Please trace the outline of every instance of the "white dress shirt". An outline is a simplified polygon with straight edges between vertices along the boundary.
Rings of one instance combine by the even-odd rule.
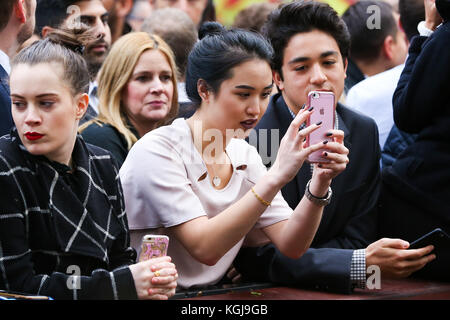
[[[351,108],[360,112],[374,119],[378,127],[379,133],[379,141],[381,149],[382,149],[392,127],[394,123],[393,116],[393,111],[392,98],[398,82],[404,67],[404,64],[403,64],[365,79],[354,86],[349,91],[346,100],[346,105]]]
[[[1,49],[0,51],[0,64],[6,72],[10,75],[11,69],[9,56],[4,52]]]

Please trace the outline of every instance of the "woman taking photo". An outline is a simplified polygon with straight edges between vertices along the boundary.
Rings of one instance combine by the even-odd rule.
[[[218,284],[231,265],[246,236],[246,245],[258,245],[271,241],[286,255],[293,258],[301,256],[308,248],[320,223],[323,207],[305,197],[293,212],[280,194],[280,188],[293,178],[309,154],[322,148],[327,150],[332,163],[314,166],[313,176],[308,189],[314,197],[327,199],[331,195],[330,184],[332,179],[346,168],[348,150],[343,145],[343,131],[332,130],[333,142],[304,146],[304,138],[319,127],[319,122],[299,131],[300,126],[312,113],[304,108],[293,121],[280,146],[275,164],[268,172],[256,150],[243,140],[262,116],[268,104],[273,85],[270,63],[272,49],[262,36],[244,30],[225,30],[217,23],[206,23],[200,31],[201,41],[197,43],[189,55],[186,79],[186,87],[189,98],[199,107],[190,119],[176,119],[171,125],[156,129],[137,142],[129,154],[120,171],[130,225],[133,246],[137,246],[139,238],[148,231],[165,234],[171,238],[169,253],[178,267],[180,288]]]
[[[126,34],[115,42],[99,73],[98,87],[99,97],[99,117],[80,126],[79,130],[86,142],[96,145],[111,152],[116,159],[120,167],[125,159],[129,150],[136,141],[150,131],[168,122],[178,114],[178,98],[176,76],[176,67],[171,49],[162,39],[155,35],[150,35],[144,32]]]
[[[1,191],[0,236],[0,289],[4,290],[49,296],[55,299],[166,299],[174,294],[176,283],[177,272],[169,257],[150,260],[134,264],[137,253],[129,246],[129,232],[117,164],[105,150],[86,144],[77,134],[78,125],[88,106],[88,91],[89,82],[87,66],[81,55],[83,38],[92,39],[86,31],[56,30],[46,38],[21,51],[13,60],[10,81],[13,119],[16,126],[10,134],[0,139],[0,187]]]

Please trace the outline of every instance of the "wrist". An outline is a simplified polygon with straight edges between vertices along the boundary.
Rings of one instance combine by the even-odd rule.
[[[309,186],[309,190],[312,195],[318,198],[323,198],[327,195],[329,188],[331,184],[331,180],[327,178],[327,181],[318,181],[320,180],[313,177]]]
[[[277,175],[274,171],[273,167],[271,167],[267,172],[263,179],[264,179],[265,184],[269,186],[270,189],[274,190],[280,190],[286,183],[283,182]]]

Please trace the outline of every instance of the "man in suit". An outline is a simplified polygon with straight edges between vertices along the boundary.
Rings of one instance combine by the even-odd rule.
[[[10,60],[15,54],[20,45],[29,38],[33,33],[35,22],[35,18],[36,0],[27,0],[23,1],[17,0],[3,0],[0,9],[0,136],[7,134],[14,125],[12,119],[10,94],[8,81],[10,70]]]
[[[329,204],[325,207],[321,223],[310,249],[299,259],[290,259],[284,256],[271,244],[255,248],[248,247],[241,250],[235,262],[235,266],[245,279],[273,282],[286,285],[306,286],[323,290],[348,293],[355,287],[365,288],[367,268],[374,265],[380,268],[382,280],[387,277],[404,277],[423,267],[432,257],[423,257],[433,249],[405,250],[409,244],[401,239],[383,239],[373,242],[377,237],[377,202],[380,189],[380,151],[377,128],[374,120],[336,103],[335,128],[344,132],[344,144],[349,150],[349,163],[345,171],[333,180],[331,186],[333,193]],[[294,116],[307,101],[308,93],[313,90],[332,91],[338,101],[343,92],[350,37],[345,24],[331,7],[324,3],[308,1],[298,1],[283,6],[272,13],[264,28],[266,37],[271,41],[274,51],[272,63],[274,81],[280,91],[272,97],[267,110],[256,128],[258,133],[250,137],[250,142],[257,140],[255,144],[263,159],[274,160],[275,154],[264,154],[277,149],[272,144],[281,140]],[[291,207],[295,207],[303,196],[312,171],[309,163],[305,163],[295,178],[282,189],[282,194]],[[278,133],[279,140],[271,139],[273,133]]]

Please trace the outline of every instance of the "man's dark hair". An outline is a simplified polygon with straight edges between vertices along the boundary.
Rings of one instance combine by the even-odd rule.
[[[425,20],[425,9],[423,0],[399,0],[399,4],[400,22],[405,33],[408,39],[411,40],[413,36],[418,35],[417,25],[423,20]]]
[[[313,1],[297,1],[282,6],[272,12],[263,28],[262,32],[271,43],[274,50],[274,55],[272,61],[272,68],[282,76],[281,69],[285,49],[290,39],[297,34],[308,32],[315,30],[319,30],[332,36],[336,41],[343,59],[347,59],[350,42],[350,36],[345,24],[334,9],[327,4]]]
[[[18,0],[2,0],[2,3],[0,7],[0,31],[2,31],[7,25],[9,21],[13,11],[14,5],[17,1]]]
[[[57,28],[61,26],[61,25],[70,13],[67,11],[69,7],[75,3],[82,1],[80,0],[37,0],[36,15],[35,34],[42,36],[41,32],[42,32],[43,27],[48,26],[52,28]]]
[[[350,6],[344,13],[342,17],[346,24],[350,33],[351,37],[350,58],[354,60],[371,61],[375,60],[379,56],[385,40],[390,34],[396,40],[398,29],[392,6],[387,2],[375,0],[376,1],[360,1]],[[369,28],[368,23],[375,11],[380,13],[379,27],[375,26]],[[377,9],[377,11],[370,10],[374,5]]]

